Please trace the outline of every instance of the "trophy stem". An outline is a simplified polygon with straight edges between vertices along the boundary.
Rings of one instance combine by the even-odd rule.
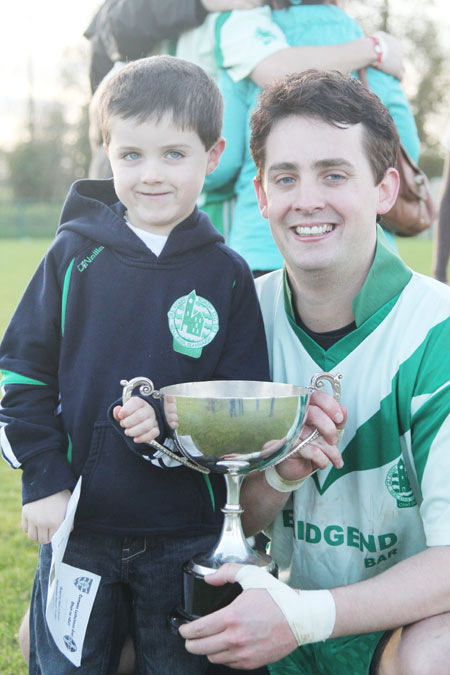
[[[236,472],[241,468],[241,463],[237,466],[227,461],[228,472],[224,474],[227,488],[226,505],[221,509],[224,514],[224,519],[220,536],[214,548],[208,552],[194,556],[193,560],[196,566],[197,571],[206,574],[218,569],[223,564],[229,562],[236,562],[246,564],[251,564],[264,567],[271,565],[271,558],[264,553],[253,549],[245,537],[242,527],[241,515],[243,510],[240,504],[240,491],[244,475]]]
[[[240,504],[240,490],[244,476],[236,474],[232,470],[224,475],[227,488],[227,498],[225,506],[221,509],[224,514],[224,519],[221,534],[216,546],[211,553],[212,557],[219,565],[223,562],[230,562],[234,561],[239,562],[248,561],[254,557],[255,553],[248,543],[244,535],[242,527],[241,516],[243,510]]]
[[[225,474],[225,478],[227,490],[227,501],[222,511],[224,512],[239,510],[239,513],[243,511],[240,506],[240,492],[242,483],[244,476],[243,474],[239,474],[233,470],[235,468],[231,466],[229,472]]]
[[[240,585],[236,582],[218,586],[210,585],[204,581],[204,577],[220,568],[222,564],[230,562],[255,565],[277,576],[277,566],[267,554],[253,549],[246,540],[242,527],[241,518],[243,511],[239,503],[241,485],[244,475],[239,475],[236,471],[242,467],[240,462],[239,468],[227,461],[228,473],[224,474],[227,487],[227,498],[225,506],[221,509],[224,514],[224,520],[219,540],[213,549],[206,553],[199,553],[183,565],[183,604],[174,609],[168,619],[168,624],[171,629],[176,631],[183,623],[218,610],[233,601],[241,591]]]

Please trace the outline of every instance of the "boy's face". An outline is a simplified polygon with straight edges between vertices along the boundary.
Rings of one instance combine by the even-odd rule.
[[[337,128],[323,121],[299,116],[291,116],[276,122],[267,138],[262,185],[255,183],[262,215],[268,219],[274,239],[283,256],[290,271],[316,272],[326,279],[329,270],[341,272],[350,270],[354,274],[364,277],[372,261],[376,238],[376,214],[387,212],[394,202],[397,193],[398,175],[393,169],[389,169],[380,184],[376,184],[363,142],[364,128],[359,124],[344,128]]]
[[[126,120],[116,117],[112,118],[110,141],[106,149],[111,163],[116,193],[127,210],[127,218],[133,226],[157,234],[168,235],[175,226],[189,216],[203,187],[205,175],[213,171],[217,165],[224,146],[224,140],[220,138],[210,150],[206,151],[197,133],[191,130],[182,130],[175,126],[170,116],[165,116],[158,122],[151,118],[141,123],[131,119]]]

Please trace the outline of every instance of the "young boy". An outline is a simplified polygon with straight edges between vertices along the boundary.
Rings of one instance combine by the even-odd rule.
[[[210,221],[195,205],[206,175],[215,169],[225,144],[221,136],[222,100],[215,83],[196,65],[167,56],[143,59],[126,66],[104,85],[101,103],[102,131],[114,174],[113,181],[77,181],[64,204],[57,236],[32,279],[5,334],[0,353],[4,392],[0,414],[2,452],[13,468],[23,468],[23,529],[41,545],[31,604],[30,673],[116,673],[124,636],[131,630],[136,650],[136,673],[204,673],[207,659],[188,654],[181,639],[166,630],[166,616],[181,598],[181,564],[194,554],[212,547],[221,525],[225,486],[222,475],[207,477],[184,467],[161,471],[161,461],[146,461],[129,451],[125,438],[116,433],[106,416],[109,405],[121,395],[120,379],[148,375],[158,388],[183,381],[221,379],[268,379],[265,336],[250,271],[243,259],[226,247]],[[82,487],[73,531],[67,546],[64,562],[102,576],[87,630],[80,667],[76,669],[55,645],[46,625],[45,613],[51,551],[50,539],[64,518],[68,499],[80,474]]]

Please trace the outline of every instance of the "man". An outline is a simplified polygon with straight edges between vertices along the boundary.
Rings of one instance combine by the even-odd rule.
[[[398,192],[398,174],[393,167],[398,139],[392,120],[380,100],[356,81],[336,74],[310,71],[290,76],[264,92],[252,119],[252,152],[258,171],[255,184],[262,215],[269,219],[272,233],[285,261],[285,268],[258,280],[274,380],[304,384],[317,369],[342,373],[343,401],[348,407],[348,419],[340,447],[345,465],[340,470],[331,464],[301,484],[311,467],[307,459],[293,459],[245,480],[242,497],[247,535],[264,527],[271,535],[271,551],[289,587],[251,566],[226,565],[208,579],[215,584],[238,580],[245,590],[229,607],[180,628],[188,650],[208,655],[212,662],[247,668],[269,662],[271,673],[312,675],[377,674],[382,675],[449,674],[450,657],[450,499],[447,480],[450,473],[450,290],[438,282],[411,272],[386,246],[376,218],[390,209]]]

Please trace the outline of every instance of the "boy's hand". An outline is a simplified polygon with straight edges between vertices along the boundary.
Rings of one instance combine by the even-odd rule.
[[[179,425],[179,421],[177,412],[176,399],[173,395],[164,395],[164,413],[167,423],[173,430],[177,429]]]
[[[244,9],[252,9],[261,6],[265,0],[201,0],[204,7],[208,12],[217,12]]]
[[[133,396],[122,406],[116,406],[113,411],[114,419],[120,423],[120,426],[124,428],[124,433],[133,439],[135,443],[141,443],[148,442],[155,439],[159,436],[160,432],[154,409],[148,402],[137,396]]]
[[[317,428],[321,436],[284,461],[280,462],[276,468],[281,477],[287,480],[298,480],[316,470],[325,468],[330,461],[338,469],[344,465],[338,446],[341,434],[345,426],[348,410],[327,393],[315,391],[312,396],[306,419],[306,423],[302,431],[301,438],[305,438],[312,433],[313,429]]]
[[[41,544],[48,544],[55,533],[63,521],[66,513],[68,503],[71,496],[71,491],[67,489],[41,499],[25,504],[22,509],[22,527],[30,540],[38,542]]]

